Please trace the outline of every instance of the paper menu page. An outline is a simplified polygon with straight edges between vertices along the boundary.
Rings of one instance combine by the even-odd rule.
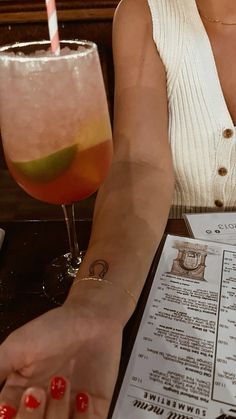
[[[117,419],[146,419],[150,418],[175,419],[191,419],[195,418],[218,419],[236,417],[236,250],[231,246],[168,235],[160,260],[138,332],[112,418]]]
[[[196,238],[205,240],[214,241],[236,245],[236,212],[225,212],[223,213],[214,213],[184,214],[184,219],[186,223],[191,235]]]

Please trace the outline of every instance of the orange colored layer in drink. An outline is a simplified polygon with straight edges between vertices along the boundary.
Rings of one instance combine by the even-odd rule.
[[[27,193],[33,197],[46,202],[56,204],[69,204],[83,199],[89,196],[96,191],[105,178],[109,169],[112,157],[112,140],[108,140],[81,151],[77,149],[69,166],[61,173],[53,179],[48,181],[37,179],[33,179],[32,176],[28,176],[19,169],[17,165],[6,156],[8,167],[12,175],[17,182]]]

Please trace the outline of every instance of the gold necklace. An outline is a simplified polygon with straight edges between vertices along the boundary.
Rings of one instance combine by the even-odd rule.
[[[221,21],[220,19],[216,18],[209,17],[203,14],[199,8],[198,7],[199,14],[204,18],[210,22],[213,23],[217,23],[223,25],[232,26],[236,25],[236,22],[229,23],[227,22]]]

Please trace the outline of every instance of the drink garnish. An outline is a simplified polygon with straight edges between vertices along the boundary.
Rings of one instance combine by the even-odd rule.
[[[77,144],[60,150],[49,155],[38,159],[24,162],[19,162],[11,161],[16,170],[20,172],[26,177],[33,181],[38,182],[47,182],[52,180],[56,178],[62,174],[69,167],[75,156],[77,149]]]

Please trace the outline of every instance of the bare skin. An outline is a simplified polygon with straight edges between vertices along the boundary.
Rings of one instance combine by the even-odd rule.
[[[63,374],[71,383],[70,410],[75,412],[73,418],[79,416],[74,409],[75,394],[82,391],[89,395],[89,407],[81,416],[87,419],[105,419],[107,414],[118,372],[123,328],[134,311],[134,302],[124,290],[128,289],[138,299],[153,257],[164,230],[172,198],[174,178],[168,139],[168,118],[165,70],[152,38],[152,23],[146,0],[123,0],[117,10],[114,21],[113,43],[115,70],[115,108],[114,137],[115,155],[110,173],[97,198],[92,234],[89,248],[79,274],[79,279],[88,275],[94,262],[103,259],[109,266],[104,278],[113,282],[113,286],[89,282],[76,282],[66,302],[62,307],[47,313],[13,333],[0,347],[0,380],[7,378],[0,401],[18,407],[23,393],[27,387],[34,386],[31,391],[39,391],[38,386],[43,389],[41,409],[30,414],[32,419],[49,419],[46,406],[47,389],[52,376]],[[203,20],[213,49],[222,86],[233,120],[236,121],[235,73],[236,63],[234,51],[236,38],[236,26],[224,27]],[[204,14],[236,22],[236,0],[199,0],[198,5]],[[59,408],[51,405],[49,396],[50,419],[64,412],[64,419],[68,417],[69,398],[62,400]],[[17,419],[28,419],[28,414],[21,402]]]
[[[236,80],[235,76],[236,72],[236,57],[235,53],[236,37],[236,25],[230,25],[228,26],[210,22],[206,19],[202,17],[202,20],[208,35],[212,48],[217,68],[220,81],[226,102],[235,126],[236,123]],[[224,22],[232,23],[236,22],[236,5],[234,0],[208,0],[207,2],[204,0],[198,0],[197,4],[203,15],[213,18],[219,19]]]
[[[30,386],[40,386],[46,390],[52,377],[63,373],[71,381],[72,391],[72,405],[75,392],[82,391],[89,395],[89,409],[83,414],[83,418],[105,419],[107,414],[117,376],[120,358],[123,327],[135,309],[133,301],[123,289],[129,289],[138,300],[152,260],[165,227],[173,193],[173,171],[167,131],[168,127],[166,85],[165,71],[152,38],[152,27],[149,9],[145,0],[124,0],[116,12],[114,24],[114,54],[116,74],[114,139],[115,155],[110,173],[97,198],[92,234],[88,252],[79,273],[79,277],[88,276],[92,262],[99,260],[105,260],[109,268],[104,278],[113,282],[113,287],[107,284],[101,285],[91,282],[78,282],[73,288],[64,306],[45,314],[12,334],[0,348],[0,380],[8,378],[1,395],[1,402],[18,407],[23,390]],[[68,373],[71,360],[75,363],[73,370]],[[129,15],[132,15],[132,27],[130,23]]]

